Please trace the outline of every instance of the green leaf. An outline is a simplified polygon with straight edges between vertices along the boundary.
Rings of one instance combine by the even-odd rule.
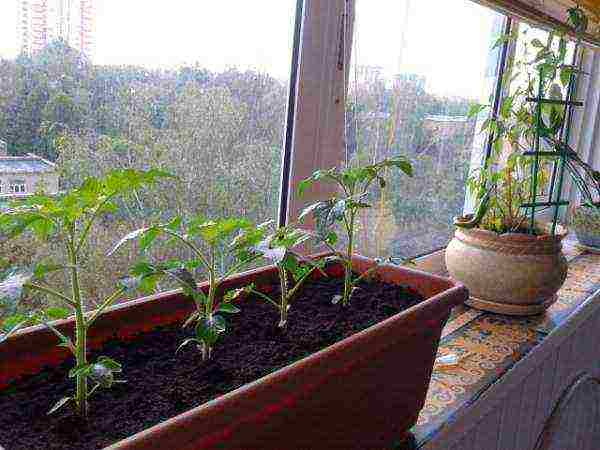
[[[251,293],[255,286],[253,283],[244,287],[230,290],[227,291],[223,297],[224,302],[226,302],[222,304],[228,304],[233,301],[240,299],[243,295]]]
[[[330,231],[325,237],[325,241],[332,246],[335,246],[338,241],[338,237],[336,233],[334,231]]]
[[[510,114],[511,114],[515,98],[514,96],[509,96],[504,99],[501,104],[500,111],[501,116],[506,119],[510,118]]]
[[[197,338],[209,346],[212,346],[218,339],[219,334],[225,330],[220,327],[221,324],[214,319],[219,316],[213,316],[213,319],[204,318],[198,321],[196,325],[195,330]]]
[[[574,72],[572,68],[570,67],[562,67],[560,71],[560,79],[561,83],[565,88],[569,85],[571,78],[571,77]]]
[[[234,234],[242,230],[250,229],[252,226],[251,222],[244,218],[225,218],[214,221],[205,221],[202,217],[198,217],[191,222],[187,232],[191,236],[199,236],[209,245],[214,246],[219,244]]]
[[[492,47],[492,49],[500,48],[503,44],[517,39],[518,35],[514,32],[509,35],[506,35],[502,34],[494,43]]]
[[[229,246],[239,253],[246,250],[251,249],[264,240],[268,228],[272,223],[272,221],[268,221],[256,226],[251,226],[245,227],[239,231],[236,237],[231,242]]]
[[[42,241],[46,242],[56,231],[55,224],[50,220],[41,218],[36,220],[31,223],[31,228],[35,236]]]
[[[47,412],[47,415],[50,415],[56,412],[66,405],[68,403],[71,401],[75,402],[73,397],[63,397],[62,399],[55,403],[53,407]]]
[[[307,178],[309,179],[302,180],[298,185],[298,194],[301,198],[305,193],[307,189],[308,189],[314,184],[315,180],[311,178]]]
[[[45,309],[44,312],[46,316],[49,320],[53,320],[64,319],[70,316],[71,315],[71,311],[67,308],[55,307],[52,307]]]
[[[44,263],[39,263],[34,267],[33,274],[36,279],[43,279],[48,274],[65,268],[64,266],[51,262]]]
[[[166,224],[165,223],[165,228],[169,229],[169,230],[177,232],[181,227],[182,223],[182,218],[178,216],[178,217],[173,218],[171,221]]]
[[[100,356],[98,359],[96,364],[100,364],[108,369],[113,372],[117,372],[117,373],[122,371],[122,365],[113,359],[106,356]]]
[[[299,262],[297,257],[293,254],[289,254],[285,259],[282,264],[283,267],[293,275],[296,280],[301,274],[302,268]]]
[[[6,341],[22,328],[26,327],[30,322],[30,318],[20,314],[18,314],[5,318],[0,328],[3,332],[0,333],[0,344]]]
[[[469,118],[473,118],[478,116],[481,112],[489,108],[489,105],[481,104],[475,104],[470,107],[470,108],[467,115]]]
[[[160,234],[160,229],[155,227],[151,227],[142,234],[140,238],[140,251],[146,251],[153,243]]]
[[[89,363],[82,365],[71,369],[68,374],[69,378],[73,378],[81,376],[83,376],[87,377],[90,373],[92,369],[93,364]]]
[[[291,250],[309,240],[313,237],[311,233],[306,230],[298,228],[292,225],[285,227],[281,227],[274,233],[265,240],[270,241],[270,248],[283,248],[287,250]]]
[[[22,323],[25,323],[29,321],[29,317],[23,314],[17,314],[10,316],[6,317],[1,323],[0,330],[6,333],[8,333],[17,326]]]
[[[241,312],[241,309],[228,302],[221,302],[216,312],[220,312],[230,314],[236,314]]]
[[[492,122],[492,120],[491,118],[487,118],[482,124],[480,130],[481,134],[482,133],[489,129],[490,126]]]
[[[31,229],[34,223],[39,220],[46,220],[39,216],[37,210],[26,206],[17,206],[0,216],[0,228],[4,234],[5,234],[9,237],[14,238],[19,236],[29,229]]]
[[[570,24],[572,25],[576,32],[580,34],[586,32],[588,27],[588,17],[582,9],[577,6],[577,7],[567,9]]]
[[[545,46],[538,38],[534,38],[531,42],[531,45],[537,48],[545,48]]]
[[[552,80],[555,78],[556,74],[556,67],[552,64],[549,63],[539,64],[538,68],[540,72],[540,75],[543,80]]]
[[[413,176],[413,168],[411,162],[405,158],[401,156],[385,160],[380,163],[382,167],[390,167],[390,166],[399,168],[403,172],[407,175],[411,177]]]
[[[131,272],[134,275],[149,275],[157,272],[157,270],[155,266],[147,261],[139,261],[132,267]]]

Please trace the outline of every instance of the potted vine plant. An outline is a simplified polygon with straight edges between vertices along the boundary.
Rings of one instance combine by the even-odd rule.
[[[100,392],[93,409],[105,413],[89,415],[86,422],[74,427],[60,423],[64,416],[49,416],[41,429],[1,429],[0,436],[15,436],[34,447],[44,445],[44,439],[65,443],[63,448],[157,449],[168,448],[183,450],[217,448],[240,449],[370,448],[382,448],[403,435],[415,423],[425,397],[441,332],[452,307],[463,302],[468,295],[463,285],[440,277],[354,255],[349,250],[336,251],[333,224],[368,206],[367,186],[375,182],[385,185],[385,171],[397,167],[409,174],[411,165],[400,157],[370,166],[328,171],[327,175],[316,174],[310,182],[340,177],[348,191],[329,203],[309,208],[304,215],[313,214],[321,223],[315,233],[293,225],[270,232],[268,224],[255,226],[244,219],[178,218],[131,232],[117,243],[113,251],[125,251],[125,244],[135,243],[142,255],[117,289],[153,288],[160,281],[173,280],[181,289],[165,292],[84,314],[88,318],[98,316],[88,334],[88,351],[120,362],[108,364],[113,374],[122,368],[127,384],[118,384],[116,390]],[[35,392],[54,389],[47,381],[62,373],[70,355],[63,347],[54,352],[52,334],[39,327],[6,333],[0,349],[0,391],[0,423],[39,403]],[[330,246],[329,254],[303,258],[295,249],[309,238]],[[152,258],[151,247],[183,248],[178,258],[163,260]],[[73,319],[47,323],[65,335],[76,326]],[[25,405],[18,405],[19,391],[25,382],[30,390]],[[261,261],[273,264],[236,275],[238,270]],[[353,233],[354,221],[350,221],[345,231]],[[330,421],[332,411],[337,411],[336,420]]]
[[[565,37],[551,33],[545,43],[536,38],[523,44],[526,59],[533,52],[531,60],[512,62],[504,76],[504,84],[511,86],[510,93],[503,98],[497,114],[492,114],[491,105],[476,105],[470,110],[473,117],[486,110],[491,113],[481,128],[490,135],[490,150],[482,167],[471,175],[467,186],[478,202],[473,214],[455,218],[456,234],[446,250],[446,265],[451,276],[465,284],[471,293],[469,304],[480,309],[507,314],[524,315],[541,313],[556,300],[556,293],[566,279],[567,263],[562,251],[561,242],[568,232],[558,222],[560,208],[569,204],[561,198],[564,177],[568,175],[590,203],[600,192],[600,174],[584,162],[568,144],[564,131],[569,108],[581,105],[573,100],[575,79],[579,74],[578,69],[566,63],[567,42]],[[584,32],[587,20],[580,9],[569,9],[571,22],[577,31]],[[543,208],[549,208],[552,218],[550,223],[543,223],[538,215]],[[515,79],[524,81],[516,86]]]
[[[578,240],[582,247],[594,251],[600,251],[600,203],[585,203],[573,209],[570,223],[575,232]]]

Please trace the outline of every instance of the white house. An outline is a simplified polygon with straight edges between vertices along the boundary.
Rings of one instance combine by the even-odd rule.
[[[17,197],[30,195],[42,190],[47,194],[54,194],[58,193],[58,182],[59,176],[57,168],[55,164],[30,152],[27,156],[8,156],[7,147],[6,142],[0,140],[0,199]]]

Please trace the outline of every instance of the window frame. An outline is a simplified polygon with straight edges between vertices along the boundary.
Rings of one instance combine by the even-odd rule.
[[[318,184],[308,190],[302,198],[298,198],[297,191],[299,183],[320,168],[328,168],[338,165],[344,156],[343,136],[344,132],[344,110],[348,73],[349,69],[348,64],[339,65],[341,51],[345,52],[345,60],[350,61],[351,41],[354,13],[354,0],[303,0],[302,26],[298,57],[298,78],[293,121],[293,134],[288,159],[289,177],[286,181],[282,176],[282,189],[288,194],[280,196],[280,223],[287,223],[295,220],[305,204],[324,198],[333,192],[330,186]],[[340,37],[346,37],[344,44],[340,45]]]
[[[17,179],[13,179],[15,180],[10,180],[9,185],[9,193],[14,194],[19,194],[26,193],[26,182],[25,180]]]
[[[351,57],[356,0],[299,0],[303,3],[301,25],[297,23],[298,45],[293,64],[297,64],[297,78],[294,82],[294,109],[288,119],[287,136],[291,135],[288,148],[287,138],[283,166],[288,176],[282,176],[279,216],[280,224],[294,221],[305,204],[326,198],[333,192],[331,187],[318,184],[301,199],[296,195],[298,183],[316,170],[338,166],[344,159],[344,107],[348,90],[348,76]],[[578,84],[577,97],[590,97],[593,101],[581,111],[575,110],[570,124],[570,143],[577,145],[581,139],[586,140],[586,160],[600,166],[600,133],[586,131],[586,124],[600,122],[597,112],[600,104],[600,76],[592,68],[600,66],[600,52],[583,59],[583,67],[595,75],[593,79]],[[493,113],[497,114],[502,98],[507,93],[503,78],[515,46],[514,42],[506,41],[501,46],[494,89]],[[501,35],[508,37],[520,22],[504,14],[505,22]],[[575,195],[570,183],[566,182],[563,191],[563,197],[575,200]],[[490,153],[492,138],[489,134],[485,137],[484,155]],[[346,57],[341,69],[338,64],[342,49]],[[345,38],[340,43],[340,36],[345,23]],[[465,209],[470,203],[465,198]],[[472,157],[472,163],[478,158]]]

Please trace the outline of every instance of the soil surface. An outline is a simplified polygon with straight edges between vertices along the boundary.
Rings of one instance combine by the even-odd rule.
[[[162,327],[128,342],[108,341],[102,350],[90,356],[107,355],[122,363],[127,384],[119,384],[108,390],[99,391],[90,401],[91,418],[83,424],[69,408],[49,417],[45,412],[58,400],[74,390],[73,381],[66,376],[74,361],[67,361],[57,368],[50,368],[35,376],[29,377],[0,393],[0,446],[7,450],[100,449],[239,387],[395,314],[421,301],[420,296],[409,289],[379,282],[363,283],[347,308],[331,304],[330,299],[343,291],[342,280],[332,278],[308,282],[290,308],[287,331],[281,332],[278,326],[278,311],[266,302],[251,298],[242,303],[243,313],[228,317],[229,330],[217,344],[211,362],[202,362],[199,352],[191,345],[175,355],[176,348],[193,331],[182,330],[180,326]]]

